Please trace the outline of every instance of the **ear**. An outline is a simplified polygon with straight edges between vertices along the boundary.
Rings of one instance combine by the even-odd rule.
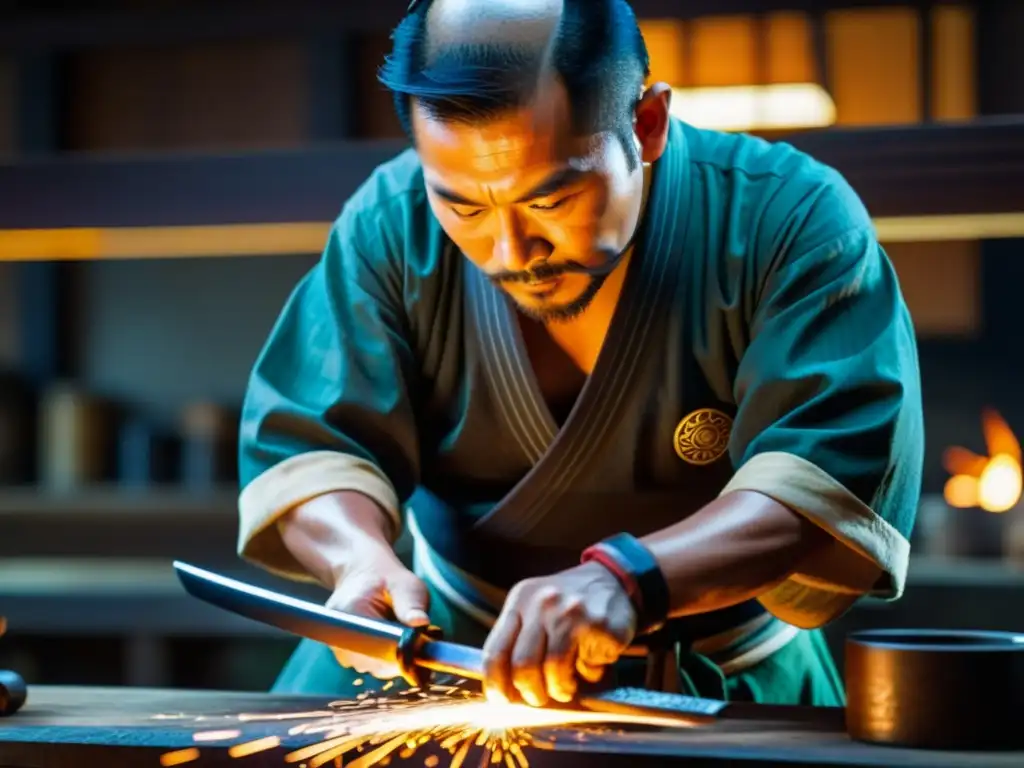
[[[640,143],[643,163],[652,163],[658,160],[666,149],[670,124],[670,107],[672,91],[669,85],[660,82],[654,84],[645,91],[635,109],[635,132]]]

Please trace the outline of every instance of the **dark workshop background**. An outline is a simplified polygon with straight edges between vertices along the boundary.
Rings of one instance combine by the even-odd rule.
[[[31,682],[263,689],[269,685],[295,641],[196,603],[180,594],[169,565],[177,557],[274,584],[236,561],[235,429],[248,371],[288,292],[315,260],[329,223],[366,173],[404,145],[387,95],[374,79],[406,1],[83,0],[77,3],[5,2],[0,7],[0,613],[8,618],[8,635],[0,640],[0,668],[16,668]],[[636,0],[658,78],[679,89],[675,103],[691,122],[787,139],[843,171],[866,200],[900,277],[919,335],[928,432],[925,481],[907,593],[896,605],[867,601],[828,629],[838,656],[846,631],[867,625],[1024,629],[1024,520],[1015,432],[1024,433],[1024,83],[1024,3],[1013,0],[972,3],[713,0]]]

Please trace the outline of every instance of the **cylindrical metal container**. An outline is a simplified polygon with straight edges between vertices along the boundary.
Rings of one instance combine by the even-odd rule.
[[[849,735],[856,740],[898,746],[947,750],[1024,749],[1024,730],[1021,719],[1024,709],[1024,635],[1000,632],[896,629],[859,631],[847,637],[845,652],[845,676],[847,692],[846,722]]]

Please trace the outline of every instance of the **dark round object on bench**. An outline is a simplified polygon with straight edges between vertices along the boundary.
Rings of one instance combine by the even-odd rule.
[[[27,687],[23,678],[18,674],[12,671],[0,670],[0,717],[11,715],[18,711],[25,702],[27,697]]]
[[[845,679],[847,691],[846,723],[849,736],[860,741],[925,749],[962,750],[1024,749],[1024,727],[1020,718],[1024,710],[1024,635],[1004,632],[941,630],[870,630],[849,634],[845,649]]]

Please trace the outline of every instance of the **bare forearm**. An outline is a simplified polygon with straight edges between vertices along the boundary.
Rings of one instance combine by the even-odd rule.
[[[828,534],[800,515],[759,492],[740,491],[723,496],[685,520],[641,539],[658,561],[669,585],[671,615],[676,616],[705,612],[731,606],[762,594],[785,580],[805,558],[828,540]]]
[[[357,492],[346,491],[322,495],[298,506],[283,516],[278,523],[283,543],[296,559],[309,573],[326,587],[333,590],[354,553],[365,554],[366,550],[390,552],[391,521],[375,501]]]

